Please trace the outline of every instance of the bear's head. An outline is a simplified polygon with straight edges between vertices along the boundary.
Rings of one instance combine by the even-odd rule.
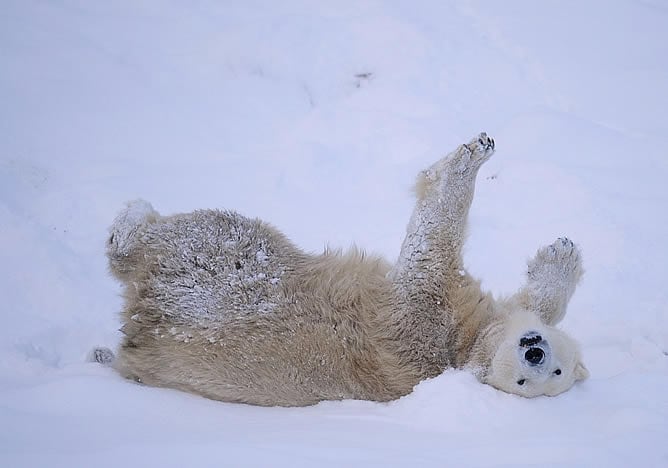
[[[484,381],[498,389],[525,397],[534,397],[542,395],[555,396],[571,388],[577,381],[586,379],[589,374],[582,362],[579,348],[576,342],[562,331],[550,325],[543,323],[537,315],[525,310],[515,310],[507,316],[495,340],[495,348]]]

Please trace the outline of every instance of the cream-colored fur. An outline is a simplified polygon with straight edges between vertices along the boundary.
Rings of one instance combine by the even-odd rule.
[[[574,342],[552,326],[561,319],[581,273],[579,251],[570,241],[560,240],[540,250],[530,265],[527,285],[509,299],[496,301],[464,270],[461,251],[478,168],[493,154],[494,141],[482,133],[420,174],[416,186],[417,202],[399,258],[394,265],[354,249],[346,253],[328,251],[316,256],[303,253],[271,225],[230,212],[205,211],[162,217],[145,201],[130,202],[112,224],[107,249],[111,270],[125,286],[125,306],[122,315],[124,338],[112,365],[124,376],[149,385],[171,387],[219,400],[264,405],[300,406],[332,399],[392,400],[409,393],[420,380],[438,375],[446,368],[469,368],[480,380],[505,391],[526,396],[555,395],[569,388],[575,380],[587,377]],[[541,363],[528,363],[527,355],[535,361],[545,350]]]

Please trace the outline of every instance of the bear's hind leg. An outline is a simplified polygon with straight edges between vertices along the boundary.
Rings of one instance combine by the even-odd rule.
[[[468,213],[474,195],[475,181],[479,168],[490,158],[494,151],[494,140],[482,132],[467,144],[462,145],[419,175],[416,186],[417,202],[402,247],[399,259],[393,271],[395,282],[402,284],[427,281],[435,286],[444,284],[447,274],[462,272],[463,264],[461,252],[464,241]]]
[[[476,176],[480,167],[494,152],[494,141],[482,132],[468,144],[462,145],[419,175],[416,187],[417,201],[399,257],[389,277],[393,282],[398,301],[398,312],[390,321],[397,330],[398,340],[406,343],[408,359],[420,366],[420,374],[426,377],[438,375],[448,366],[458,365],[461,360],[458,349],[467,347],[453,341],[453,330],[464,327],[452,323],[462,321],[460,310],[464,312],[473,325],[466,325],[471,331],[479,324],[489,303],[479,290],[479,284],[464,271],[461,251],[464,241],[468,213],[473,197]],[[481,314],[471,314],[472,309],[481,309]]]
[[[106,252],[109,260],[110,269],[115,276],[122,281],[134,270],[135,266],[134,254],[137,246],[137,237],[142,227],[149,223],[155,222],[160,216],[158,212],[154,210],[150,203],[143,200],[135,200],[127,203],[126,207],[117,215],[109,229],[109,236],[107,240],[107,248]]]

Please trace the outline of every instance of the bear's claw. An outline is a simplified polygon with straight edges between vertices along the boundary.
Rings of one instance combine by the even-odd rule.
[[[482,132],[478,137],[478,141],[479,145],[483,146],[485,150],[490,149],[494,149],[495,147],[495,143],[493,139],[493,138],[487,136],[486,132]]]

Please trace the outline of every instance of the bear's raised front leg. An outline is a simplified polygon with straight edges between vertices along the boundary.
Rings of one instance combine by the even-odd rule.
[[[463,270],[462,251],[468,214],[474,194],[475,181],[479,168],[494,152],[494,140],[482,132],[467,144],[460,145],[457,149],[419,174],[416,186],[417,201],[397,263],[393,270],[392,277],[400,292],[407,296],[426,294],[443,293],[443,289],[452,275],[460,275]]]
[[[577,246],[569,238],[559,238],[553,244],[540,248],[534,258],[528,262],[527,284],[513,297],[521,306],[537,314],[543,322],[549,325],[554,325],[562,320],[565,314],[568,303],[583,273],[581,255]]]

